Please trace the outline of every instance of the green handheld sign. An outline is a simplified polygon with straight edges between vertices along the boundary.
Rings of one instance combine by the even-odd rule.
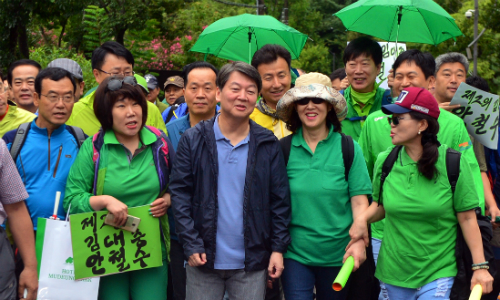
[[[333,290],[337,291],[341,291],[345,285],[349,277],[353,270],[354,266],[354,258],[350,255],[346,260],[334,281],[332,285]]]

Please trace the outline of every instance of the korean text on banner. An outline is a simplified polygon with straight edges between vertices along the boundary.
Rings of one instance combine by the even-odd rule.
[[[148,211],[149,205],[128,209],[128,214],[141,219],[139,226],[135,233],[123,230],[104,224],[104,220],[108,212],[104,211],[76,214],[70,216],[70,221],[75,271],[75,278],[79,279],[118,273],[148,268],[162,266],[160,227],[159,219],[151,216]]]
[[[387,78],[392,67],[395,61],[397,56],[405,51],[406,51],[406,44],[401,43],[397,43],[398,51],[396,55],[396,43],[379,42],[379,44],[382,49],[383,56],[383,60],[381,64],[381,69],[379,75],[377,76],[378,82],[382,82],[380,86],[385,89],[388,89]]]
[[[466,125],[468,132],[483,145],[491,149],[497,149],[498,137],[499,107],[499,96],[481,90],[473,87],[465,83],[461,83],[449,105],[461,104],[461,107],[454,110],[452,112],[463,119]]]

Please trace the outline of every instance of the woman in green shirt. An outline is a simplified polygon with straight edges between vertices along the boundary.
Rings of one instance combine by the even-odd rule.
[[[368,207],[368,200],[366,195],[371,193],[371,184],[361,149],[354,140],[354,158],[346,181],[342,151],[341,120],[348,114],[344,97],[337,91],[321,84],[313,84],[296,87],[288,91],[278,103],[278,113],[287,123],[287,128],[294,133],[289,137],[291,145],[287,169],[290,186],[292,212],[290,226],[291,243],[284,255],[284,268],[282,280],[286,300],[312,299],[315,286],[317,300],[346,299],[349,284],[340,292],[333,291],[331,285],[343,263],[344,250],[350,239],[348,232],[354,218]],[[364,243],[358,243],[349,249],[348,254],[355,258],[355,270],[364,260],[366,256]],[[327,76],[321,75],[326,77],[326,81],[331,83]]]
[[[161,229],[162,253],[163,265],[159,267],[121,273],[102,277],[100,281],[99,299],[137,300],[146,299],[165,300],[167,292],[167,251],[169,243],[169,230],[166,212],[170,204],[170,195],[165,193],[170,172],[168,166],[172,165],[170,159],[174,153],[167,137],[158,130],[144,126],[147,116],[147,102],[134,77],[113,76],[104,80],[99,86],[95,94],[94,112],[102,126],[101,131],[84,142],[68,176],[64,204],[66,211],[70,206],[70,213],[92,212],[107,209],[114,217],[116,227],[123,226],[127,219],[128,207],[150,205],[150,215],[160,219]],[[164,141],[169,147],[168,156],[159,154],[160,146]],[[94,173],[98,167],[97,177]],[[94,149],[100,146],[100,150]]]
[[[368,232],[367,225],[385,218],[385,231],[375,275],[386,286],[389,300],[426,300],[441,297],[448,300],[457,270],[455,252],[457,232],[457,223],[460,224],[465,240],[472,254],[474,272],[472,277],[471,288],[477,284],[482,284],[483,293],[489,293],[492,289],[492,278],[487,270],[488,264],[484,257],[481,237],[474,210],[480,204],[478,199],[469,165],[464,160],[460,159],[460,174],[453,193],[447,176],[446,161],[447,146],[439,143],[437,139],[439,128],[438,118],[440,113],[437,102],[430,92],[422,88],[408,87],[401,94],[395,104],[387,105],[381,109],[387,114],[392,114],[391,123],[391,136],[393,145],[402,145],[392,169],[388,174],[381,190],[380,183],[383,164],[392,149],[387,150],[379,155],[374,167],[373,190],[373,202],[363,214],[356,218],[350,232],[352,238],[351,243],[357,242],[361,239],[368,243]]]

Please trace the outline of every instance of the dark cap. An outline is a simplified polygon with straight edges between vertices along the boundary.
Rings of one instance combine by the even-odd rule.
[[[64,58],[58,58],[60,59],[56,59],[49,63],[47,67],[54,67],[61,68],[69,72],[77,79],[81,81],[83,80],[83,75],[82,70],[79,64],[75,61],[70,59]]]
[[[165,90],[168,85],[174,85],[178,87],[183,88],[184,86],[184,80],[179,76],[172,76],[168,78],[167,79],[164,85],[164,88]]]
[[[144,77],[147,83],[148,90],[149,89],[153,90],[156,89],[158,86],[158,81],[156,77],[154,75],[150,74],[146,74]]]
[[[427,90],[423,88],[415,87],[408,87],[403,90],[394,104],[386,105],[382,107],[382,111],[386,114],[400,114],[407,113],[413,111],[425,114],[438,119],[440,113],[439,106],[436,100],[432,94]]]

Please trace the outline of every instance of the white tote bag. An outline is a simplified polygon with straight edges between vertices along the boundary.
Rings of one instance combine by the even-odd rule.
[[[37,256],[39,264],[39,277],[38,300],[44,299],[51,300],[65,300],[69,299],[76,300],[94,300],[98,298],[99,278],[90,278],[77,281],[74,280],[74,274],[73,255],[69,222],[57,220],[39,218],[37,232]]]

